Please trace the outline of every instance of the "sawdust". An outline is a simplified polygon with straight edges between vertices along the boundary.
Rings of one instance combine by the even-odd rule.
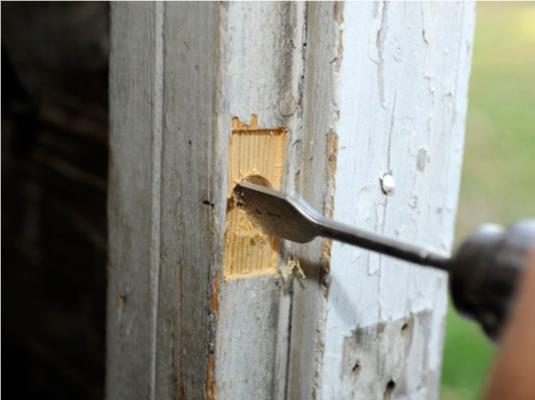
[[[258,129],[257,117],[253,114],[250,124],[245,124],[236,117],[232,118],[232,133],[229,139],[228,154],[227,193],[227,209],[225,233],[224,278],[237,278],[265,274],[277,274],[280,246],[279,240],[264,233],[247,214],[244,210],[237,206],[238,202],[234,194],[234,189],[237,184],[246,179],[258,184],[279,189],[282,184],[286,139],[286,132],[284,128]]]

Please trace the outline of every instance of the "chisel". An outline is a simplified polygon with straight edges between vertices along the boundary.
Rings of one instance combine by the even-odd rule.
[[[344,224],[325,217],[304,202],[281,192],[248,181],[244,181],[236,186],[234,193],[238,206],[243,208],[261,228],[269,234],[298,243],[306,243],[319,236],[329,238],[413,263],[449,272],[450,278],[450,292],[456,308],[464,315],[478,322],[489,337],[494,340],[498,339],[514,297],[516,284],[526,262],[530,250],[535,248],[535,219],[520,221],[507,229],[493,224],[483,224],[463,241],[451,257],[438,252]]]

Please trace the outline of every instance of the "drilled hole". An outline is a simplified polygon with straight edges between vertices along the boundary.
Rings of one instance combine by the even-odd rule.
[[[352,369],[352,372],[356,374],[360,372],[361,366],[360,362],[361,361],[357,360]]]
[[[242,182],[246,182],[245,181],[269,188],[272,188],[271,184],[268,179],[262,176],[258,175],[249,175],[242,180]],[[227,203],[227,213],[229,212],[237,206],[240,207],[243,205],[240,198],[239,193],[237,190],[237,185],[235,185],[233,189],[233,195],[231,199]],[[208,203],[203,202],[204,204]]]
[[[269,180],[262,176],[258,175],[250,175],[243,179],[243,181],[247,181],[258,185],[270,188],[272,187],[269,181]]]
[[[409,327],[409,324],[408,323],[404,323],[401,328],[401,332],[403,333],[407,331]]]
[[[389,396],[393,391],[395,388],[396,384],[394,380],[389,380],[386,385],[385,390],[385,397]]]

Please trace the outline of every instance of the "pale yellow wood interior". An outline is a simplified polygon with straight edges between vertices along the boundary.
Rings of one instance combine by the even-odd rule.
[[[248,216],[245,211],[235,206],[233,195],[234,186],[244,179],[249,178],[258,183],[277,189],[281,188],[284,165],[286,132],[284,128],[264,129],[258,129],[256,116],[254,114],[249,125],[243,124],[236,116],[232,121],[232,133],[228,144],[227,193],[227,208],[225,234],[224,272],[225,278],[237,278],[258,275],[276,273],[279,255],[280,244],[278,239],[265,234]]]

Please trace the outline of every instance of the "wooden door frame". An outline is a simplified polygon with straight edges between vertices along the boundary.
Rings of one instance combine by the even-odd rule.
[[[379,398],[384,395],[430,398],[437,397],[447,301],[447,276],[323,239],[304,246],[282,243],[277,271],[231,278],[224,271],[227,198],[227,151],[233,116],[247,123],[256,114],[259,128],[286,130],[283,190],[301,196],[324,214],[372,230],[448,251],[451,247],[460,176],[474,17],[473,3],[116,3],[112,4],[110,95],[111,148],[109,190],[109,263],[106,396],[110,398]],[[381,178],[387,173],[395,179],[396,189],[388,194],[381,189]]]

